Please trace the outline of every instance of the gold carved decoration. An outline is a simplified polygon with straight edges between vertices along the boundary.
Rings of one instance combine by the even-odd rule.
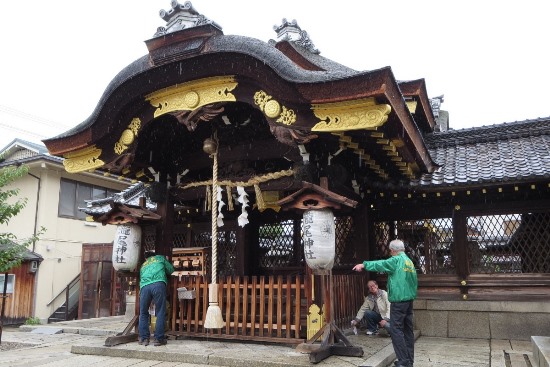
[[[114,149],[115,153],[119,155],[123,153],[128,147],[130,145],[134,142],[138,134],[138,132],[141,127],[141,120],[138,118],[134,118],[128,126],[122,133],[119,141],[115,143]]]
[[[285,106],[281,106],[279,102],[275,100],[269,95],[265,91],[260,90],[254,94],[254,102],[264,113],[268,117],[273,119],[277,118],[276,121],[285,125],[291,125],[295,123],[297,119],[295,112],[291,109],[289,109]]]
[[[324,325],[324,318],[320,308],[316,304],[312,304],[309,308],[309,312],[307,316],[307,340],[311,339]]]
[[[410,101],[406,101],[406,104],[408,109],[411,114],[414,114],[416,111],[417,105],[417,101],[411,100]]]
[[[370,129],[375,129],[385,124],[391,111],[391,106],[387,104],[376,104],[374,98],[367,99],[312,105],[312,109],[316,117],[321,120],[312,129],[312,131],[321,131],[325,132]]]
[[[63,164],[67,172],[72,173],[80,172],[89,170],[96,169],[104,165],[103,161],[98,158],[101,154],[102,150],[97,148],[93,145],[94,146],[87,147],[83,149],[65,154]]]
[[[232,102],[236,101],[236,97],[231,93],[237,86],[234,76],[222,76],[201,79],[173,86],[157,91],[146,96],[145,98],[152,106],[157,107],[154,113],[154,118],[170,112],[186,110],[193,110],[206,105],[218,102]]]

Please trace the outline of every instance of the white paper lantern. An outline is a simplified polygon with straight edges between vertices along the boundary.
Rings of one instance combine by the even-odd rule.
[[[307,265],[314,270],[329,270],[333,267],[335,255],[335,226],[334,215],[330,209],[325,208],[318,210],[308,210],[303,213],[303,228],[304,254]]]
[[[135,224],[128,223],[119,225],[117,227],[113,245],[112,260],[113,266],[116,271],[133,271],[137,270],[141,244],[141,227]]]

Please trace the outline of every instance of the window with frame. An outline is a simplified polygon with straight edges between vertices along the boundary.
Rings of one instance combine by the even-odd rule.
[[[118,191],[102,187],[62,178],[60,185],[59,203],[58,210],[58,216],[61,217],[83,220],[86,218],[86,214],[78,209],[80,207],[86,207],[86,200],[95,200],[110,197]]]
[[[8,279],[6,293],[8,294],[12,294],[14,293],[15,275],[16,274],[8,274]],[[5,284],[5,274],[1,274],[0,277],[0,294],[3,292]]]

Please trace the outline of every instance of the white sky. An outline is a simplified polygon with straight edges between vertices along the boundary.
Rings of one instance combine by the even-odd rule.
[[[456,129],[550,116],[550,49],[550,2],[546,0],[501,1],[485,0],[415,0],[342,0],[336,1],[314,0],[193,0],[193,6],[197,11],[221,25],[226,35],[233,34],[253,37],[265,41],[277,38],[272,26],[281,24],[282,18],[296,19],[300,27],[306,31],[323,56],[360,71],[390,66],[398,81],[425,78],[429,97],[445,94],[442,109],[449,111],[451,128]],[[90,115],[107,85],[118,72],[133,61],[148,53],[144,41],[153,37],[157,27],[166,25],[157,12],[170,9],[170,0],[100,0],[88,1],[66,0],[38,0],[16,1],[0,1],[0,35],[2,51],[0,57],[0,149],[16,137],[33,141],[55,136],[80,123]]]

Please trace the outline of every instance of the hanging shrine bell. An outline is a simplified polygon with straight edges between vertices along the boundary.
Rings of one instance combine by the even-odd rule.
[[[117,225],[113,246],[112,258],[113,268],[117,271],[124,271],[128,272],[137,270],[141,244],[141,227],[135,224],[129,223]]]

